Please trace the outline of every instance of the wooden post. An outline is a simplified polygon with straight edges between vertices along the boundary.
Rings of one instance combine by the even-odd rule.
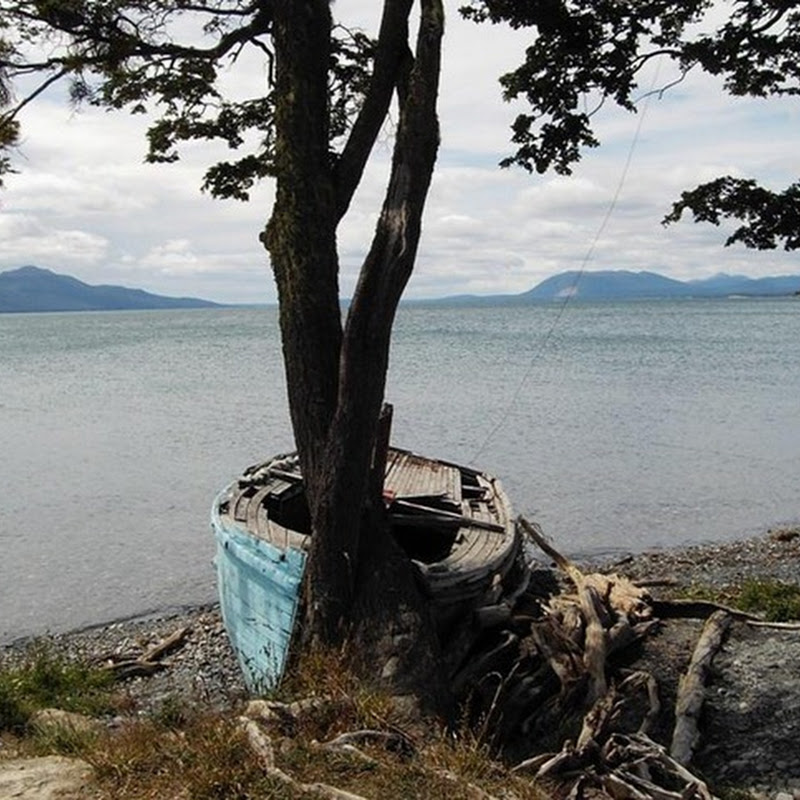
[[[382,407],[378,421],[378,426],[369,479],[369,496],[371,502],[382,502],[382,495],[385,477],[386,465],[391,434],[391,426],[393,414],[393,406],[385,402]]]

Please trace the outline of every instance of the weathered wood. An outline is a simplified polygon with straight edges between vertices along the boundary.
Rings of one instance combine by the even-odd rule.
[[[128,654],[121,655],[113,654],[105,657],[102,668],[112,673],[116,680],[125,680],[135,677],[148,677],[168,667],[160,660],[166,655],[183,645],[190,630],[189,625],[176,630],[163,640],[149,649],[139,656]]]
[[[416,747],[411,739],[401,731],[387,731],[372,729],[361,729],[340,734],[333,739],[323,743],[323,747],[330,749],[336,749],[345,746],[379,746],[387,751],[401,754],[408,757],[412,756],[416,751]]]
[[[428,524],[441,523],[457,523],[466,527],[472,527],[494,532],[505,533],[506,529],[503,525],[441,509],[432,509],[427,506],[400,499],[393,501],[392,508],[397,507],[401,509],[423,513]],[[408,520],[407,516],[401,515],[397,519]],[[392,514],[393,522],[396,518]]]
[[[298,781],[275,765],[274,751],[270,737],[262,730],[257,721],[249,717],[244,716],[239,718],[239,725],[245,737],[250,748],[259,760],[261,767],[266,774],[292,789],[294,793],[319,797],[325,800],[367,800],[363,796],[357,795],[323,783],[313,783],[309,784]]]
[[[600,601],[595,589],[582,583],[579,592],[581,610],[586,621],[583,662],[590,679],[589,689],[587,693],[587,704],[593,704],[605,695],[608,687],[605,668],[606,654],[606,630],[601,620],[599,611]]]
[[[583,755],[592,747],[599,747],[598,743],[604,738],[606,729],[611,717],[617,697],[616,691],[613,687],[596,700],[594,704],[584,717],[582,728],[576,743],[576,753]]]
[[[676,721],[669,754],[678,762],[685,765],[690,763],[695,748],[699,740],[698,721],[704,698],[704,686],[713,658],[721,646],[724,637],[731,623],[731,617],[726,611],[716,611],[707,621],[699,638],[687,671],[680,679],[675,711]]]
[[[620,693],[622,693],[631,686],[637,684],[643,686],[647,692],[648,702],[648,712],[644,716],[637,732],[643,734],[648,734],[651,728],[655,722],[661,710],[661,704],[658,691],[658,685],[654,677],[649,673],[642,670],[636,670],[627,675],[619,686]]]
[[[160,660],[162,657],[179,648],[183,645],[190,631],[190,627],[186,626],[178,629],[171,634],[159,643],[149,649],[142,655],[141,660],[145,662],[152,662]]]
[[[762,620],[750,620],[745,620],[745,622],[752,627],[759,627],[783,630],[800,630],[800,622],[777,622]]]
[[[136,677],[149,677],[166,668],[165,664],[158,662],[153,663],[140,660],[126,660],[104,665],[103,669],[105,669],[112,673],[115,679],[121,681]]]
[[[656,616],[663,618],[688,618],[707,619],[717,612],[724,612],[734,619],[750,622],[763,622],[762,617],[742,611],[723,604],[705,600],[675,599],[663,600],[659,599],[652,602],[653,611]]]
[[[571,578],[571,572],[576,569],[572,563],[552,546],[547,541],[541,532],[541,528],[537,524],[529,522],[526,518],[520,515],[517,519],[517,523],[542,551],[546,553],[560,569],[564,572]]]

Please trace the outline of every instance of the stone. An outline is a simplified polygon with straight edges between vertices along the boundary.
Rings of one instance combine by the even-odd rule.
[[[103,730],[104,726],[101,721],[76,713],[54,708],[46,708],[38,711],[31,717],[31,724],[37,731],[45,733],[57,730],[64,731],[80,735],[95,734]]]
[[[786,792],[778,792],[775,796],[774,800],[794,800],[794,795]]]
[[[0,760],[0,797],[18,800],[79,800],[88,796],[93,777],[93,770],[85,761],[59,756],[50,756],[28,759]]]
[[[382,671],[381,677],[386,680],[393,678],[397,673],[399,667],[400,661],[397,656],[391,656],[385,664]]]

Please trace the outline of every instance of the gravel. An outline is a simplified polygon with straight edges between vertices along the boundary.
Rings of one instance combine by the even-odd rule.
[[[757,628],[736,621],[722,650],[715,659],[701,721],[702,741],[694,763],[713,786],[728,785],[751,788],[759,797],[775,798],[779,793],[800,800],[800,631]],[[136,714],[155,712],[172,699],[219,709],[232,708],[246,696],[236,660],[227,640],[217,606],[210,606],[123,621],[48,638],[57,650],[70,656],[101,661],[112,655],[139,655],[178,629],[190,628],[184,645],[164,659],[167,668],[151,677],[130,679],[122,684]],[[583,569],[596,568],[625,574],[636,579],[669,579],[682,588],[700,584],[724,589],[752,577],[800,583],[800,529],[736,542],[644,553],[606,564],[583,564]],[[672,707],[680,673],[686,668],[703,622],[695,620],[670,620],[647,648],[635,666],[650,670],[659,683],[663,707]],[[20,641],[0,649],[0,664],[19,658],[29,643]],[[670,732],[669,714],[655,737],[668,744]]]
[[[743,622],[734,622],[724,645],[715,658],[700,722],[701,742],[693,763],[715,786],[726,785],[750,788],[759,796],[774,798],[781,792],[800,800],[800,631],[753,627]],[[675,582],[675,587],[666,591],[653,589],[653,594],[669,594],[684,587],[707,586],[725,590],[747,579],[772,580],[800,584],[800,529],[785,529],[747,540],[637,555],[603,566],[639,580],[664,578]],[[702,623],[696,620],[672,620],[666,623],[639,665],[651,671],[660,683],[662,704],[673,707],[679,675],[687,666]],[[670,730],[663,730],[662,741],[669,742]]]
[[[238,665],[223,626],[218,606],[204,606],[117,622],[67,633],[48,636],[41,640],[66,657],[89,661],[101,664],[123,657],[136,658],[180,629],[187,628],[188,632],[182,645],[162,660],[166,668],[151,676],[131,678],[120,684],[136,714],[144,715],[159,711],[168,702],[179,701],[218,710],[232,708],[247,695]],[[20,640],[0,650],[0,663],[22,659],[32,643],[28,640]]]

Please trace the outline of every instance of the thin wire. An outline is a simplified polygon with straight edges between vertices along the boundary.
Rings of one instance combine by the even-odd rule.
[[[552,337],[569,303],[575,294],[579,283],[602,235],[605,230],[616,207],[627,177],[649,105],[658,76],[661,62],[661,58],[657,62],[651,90],[644,95],[644,105],[628,150],[627,156],[614,193],[604,216],[582,261],[573,281],[564,295],[554,319],[540,342],[514,392],[494,425],[470,459],[474,463],[482,454],[490,442],[505,423],[511,410],[515,405],[536,363]]]

